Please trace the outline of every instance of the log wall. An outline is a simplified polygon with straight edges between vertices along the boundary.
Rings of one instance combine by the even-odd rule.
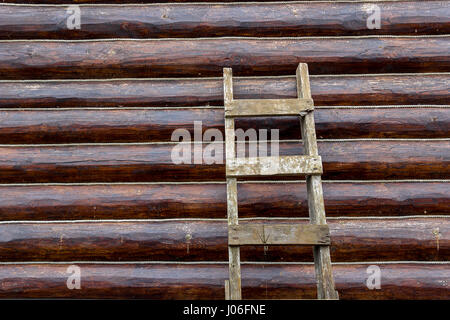
[[[298,62],[309,64],[319,149],[324,165],[324,200],[331,233],[333,270],[340,299],[450,299],[450,119],[449,94],[450,80],[449,1],[310,1],[236,2],[229,0],[219,3],[178,1],[82,0],[4,0],[0,5],[0,298],[88,298],[223,299],[227,272],[226,193],[223,163],[175,163],[171,156],[177,141],[171,141],[175,129],[186,129],[193,138],[194,121],[201,121],[202,132],[213,128],[224,134],[222,67],[233,67],[235,98],[297,98],[295,72]],[[316,298],[316,292],[311,247],[242,247],[242,274],[243,296],[247,299]],[[285,181],[268,179],[238,182],[239,214],[244,223],[307,223],[308,213],[306,187],[302,177],[287,177]],[[290,155],[302,153],[298,119],[294,118],[247,118],[237,120],[238,129],[280,129],[280,154]],[[67,29],[68,5],[81,4],[81,29]],[[367,289],[367,268],[373,264],[381,269],[381,290]],[[81,290],[68,290],[69,266],[81,267]],[[366,27],[371,4],[379,6],[381,12],[380,29]],[[217,141],[217,154],[222,161],[223,145]]]

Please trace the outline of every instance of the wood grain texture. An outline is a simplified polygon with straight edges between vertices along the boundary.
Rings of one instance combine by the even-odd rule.
[[[317,295],[318,299],[339,299],[338,293],[335,289],[335,285],[333,277],[330,254],[330,246],[316,246],[313,247],[313,254],[315,266],[315,271],[317,282]],[[326,225],[326,216],[324,204],[322,184],[321,179],[321,175],[306,175],[306,185],[307,189],[310,224],[321,225]],[[311,156],[319,156],[318,149],[313,111],[306,113],[305,117],[300,117],[301,132],[304,154]],[[308,65],[304,63],[300,63],[296,69],[297,87],[298,98],[312,99],[310,84]]]
[[[363,35],[376,34],[399,35],[440,34],[450,33],[450,25],[448,18],[450,11],[445,1],[404,1],[402,2],[382,2],[378,4],[382,15],[380,29],[368,29],[366,20],[373,11],[367,3],[303,3],[293,2],[288,4],[274,3],[196,4],[177,5],[173,4],[157,4],[149,6],[81,6],[80,10],[82,17],[80,29],[69,30],[63,21],[67,21],[70,15],[66,7],[0,6],[0,39],[84,39],[107,38],[176,38],[231,36],[310,36]]]
[[[320,156],[310,156],[298,155],[296,156],[284,156],[248,158],[237,158],[227,161],[226,175],[232,177],[240,177],[245,176],[249,177],[262,176],[280,176],[291,175],[322,174],[322,164]]]
[[[240,247],[238,246],[228,246],[229,268],[229,278],[225,282],[225,300],[240,300],[242,299]],[[232,177],[228,177],[228,172],[226,172],[227,212],[227,222],[228,228],[232,226],[237,226],[239,222],[238,215],[237,179]],[[225,162],[227,166],[236,156],[235,139],[235,123],[233,118],[224,118],[225,132],[225,152],[226,158]],[[231,110],[231,104],[233,101],[233,83],[232,68],[223,68],[223,81],[224,107],[225,111]]]
[[[226,184],[154,184],[116,185],[32,185],[22,186],[0,185],[0,220],[66,220],[89,219],[147,219],[170,218],[226,218]],[[323,183],[326,214],[330,217],[383,216],[430,215],[450,215],[450,183],[442,182],[392,182],[386,183],[365,181],[358,183]],[[240,216],[244,218],[261,216],[274,217],[308,217],[308,210],[305,184],[297,182],[287,183],[254,183],[238,184],[238,207]]]
[[[1,42],[0,51],[0,79],[40,79],[109,78],[176,77],[221,76],[223,67],[231,67],[236,76],[281,75],[291,74],[300,62],[309,64],[310,74],[420,72],[450,72],[450,58],[447,54],[450,49],[449,36],[425,38],[418,37],[370,38],[305,38],[293,39],[271,38],[258,39],[240,38],[205,38],[197,40],[182,40],[168,39],[152,40],[80,41]]]
[[[82,29],[66,31],[67,7],[0,6],[0,108],[46,108],[39,110],[0,110],[0,261],[0,298],[90,298],[223,299],[228,270],[225,165],[174,164],[170,157],[173,145],[166,143],[175,128],[192,129],[193,121],[204,120],[204,129],[217,128],[223,132],[223,110],[219,109],[162,109],[168,107],[223,105],[222,80],[204,76],[220,76],[224,67],[232,67],[238,76],[290,75],[299,62],[307,62],[313,75],[311,86],[316,106],[423,104],[448,104],[450,77],[450,35],[449,12],[447,1],[378,2],[382,12],[382,29],[369,31],[366,25],[368,2],[314,3],[163,4],[119,7],[111,4],[130,2],[113,0],[105,7],[82,7]],[[450,258],[449,182],[369,182],[375,179],[450,179],[450,140],[420,140],[416,141],[320,141],[326,179],[361,179],[365,182],[324,183],[327,215],[347,218],[329,219],[332,243],[331,256],[334,261],[368,264],[337,264],[332,267],[341,299],[449,299],[450,264],[425,264]],[[438,107],[418,109],[321,109],[316,114],[318,138],[449,138],[449,110]],[[316,298],[314,265],[242,264],[242,291],[244,298]],[[240,217],[307,217],[308,206],[304,182],[237,184],[232,180],[237,212],[239,208]],[[294,77],[274,78],[235,78],[235,96],[239,99],[291,99],[297,97]],[[311,247],[276,246],[272,247],[243,247],[234,258],[250,261],[313,261]],[[281,126],[283,139],[299,139],[297,118],[289,117],[280,121],[250,118],[236,121],[236,128]],[[393,265],[380,263],[382,290],[367,289],[367,267],[380,261],[394,261]],[[81,266],[82,290],[67,289],[67,267],[75,262]],[[19,144],[101,142],[149,142],[163,143],[135,145],[10,145]],[[242,222],[290,226],[297,221],[306,226],[307,220],[258,219]],[[94,182],[106,182],[98,185],[13,185],[9,183]],[[288,156],[303,153],[298,143],[284,143],[281,153]],[[91,39],[113,37],[140,39],[95,41],[56,41],[50,39]],[[44,221],[83,219],[134,219],[148,220],[116,221]],[[59,109],[55,108],[118,107],[114,110]],[[64,0],[23,0],[27,3],[68,2]],[[280,38],[290,36],[330,36],[338,38]],[[156,182],[160,184],[107,184],[111,182]],[[69,3],[100,3],[106,0],[76,0]],[[182,181],[211,181],[205,184],[178,184]],[[397,263],[398,259],[422,261],[417,263]],[[46,82],[29,79],[73,79]],[[10,39],[49,39],[14,42]],[[137,263],[151,260],[175,263]],[[188,37],[213,37],[228,36],[195,40]],[[392,217],[418,214],[422,217]],[[353,76],[332,76],[352,72]],[[359,74],[382,73],[376,76]]]
[[[0,224],[0,253],[1,261],[190,261],[228,261],[228,235],[227,220],[218,221],[214,220],[190,221],[155,221],[113,222],[39,223],[16,223]],[[333,262],[344,261],[447,261],[450,256],[450,217],[446,218],[358,219],[328,219],[331,239],[331,257]],[[240,247],[241,261],[313,261],[312,246],[279,245],[266,247],[249,245]],[[240,220],[239,225],[245,229],[247,225],[264,224],[269,228],[280,224],[309,226],[309,220],[260,220]]]
[[[193,138],[194,134],[194,121],[201,121],[202,134],[209,129],[219,129],[224,135],[224,110],[195,108],[193,109],[149,109],[95,110],[89,109],[71,110],[67,109],[27,110],[0,110],[0,144],[81,143],[171,141],[174,130],[181,128],[188,130]],[[317,135],[320,139],[362,138],[450,138],[450,108],[434,108],[384,108],[362,109],[316,109],[314,113]],[[250,117],[235,120],[236,129],[248,130],[252,128],[257,131],[261,129],[279,129],[280,140],[291,139],[300,139],[300,129],[298,117],[266,117],[260,118]]]
[[[225,116],[227,117],[270,116],[298,116],[306,111],[314,110],[314,108],[312,99],[239,99],[232,102],[225,111]]]
[[[68,290],[66,283],[70,273],[66,272],[70,264],[57,265],[43,264],[28,264],[0,265],[0,282],[7,284],[0,287],[0,298],[54,298],[58,297],[73,298],[106,298],[110,299],[127,298],[169,299],[224,299],[224,282],[228,274],[228,266],[224,264],[167,265],[137,264],[123,264],[114,265],[81,264],[81,290]],[[366,285],[368,264],[342,265],[333,266],[337,289],[342,299],[448,299],[448,280],[450,276],[450,266],[446,264],[440,265],[399,263],[380,265],[382,280],[380,290],[369,290]],[[316,293],[314,270],[312,265],[251,265],[243,265],[242,272],[243,295],[249,299],[315,299]]]
[[[243,224],[231,226],[228,229],[228,244],[237,246],[254,245],[310,245],[330,245],[330,233],[327,225],[293,224],[256,224]]]
[[[201,181],[225,181],[225,164],[195,164],[192,156],[190,164],[175,164],[171,156],[176,144],[106,145],[74,145],[52,146],[33,145],[27,146],[0,146],[0,183],[75,182],[122,182]],[[416,141],[319,141],[319,150],[323,163],[324,179],[438,179],[450,179],[450,173],[450,140],[417,140]],[[297,155],[302,153],[301,145],[293,142],[279,144],[280,155]],[[220,162],[223,146],[217,143],[216,158]]]
[[[0,108],[87,107],[172,107],[210,105],[215,106],[223,106],[223,88],[222,79],[199,78],[195,79],[179,79],[163,80],[159,79],[100,81],[46,81],[0,82]],[[359,105],[448,104],[449,96],[450,74],[442,73],[441,74],[391,75],[371,75],[335,76],[331,75],[315,77],[311,77],[311,89],[315,106],[352,105]],[[296,82],[295,77],[267,78],[240,78],[234,77],[234,95],[238,99],[272,98],[276,99],[297,97]]]

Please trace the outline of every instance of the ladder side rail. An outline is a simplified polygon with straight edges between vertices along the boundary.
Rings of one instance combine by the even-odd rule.
[[[226,300],[241,300],[241,285],[240,250],[240,246],[228,246],[229,256],[229,281],[226,281],[225,286]],[[228,226],[233,226],[238,225],[238,214],[237,191],[237,178],[227,178],[227,208]],[[235,124],[233,118],[225,118],[225,148],[226,162],[235,158]],[[232,68],[224,68],[223,72],[224,80],[224,103],[225,111],[229,110],[233,99]]]
[[[330,252],[330,247],[317,245],[313,247],[318,297],[320,299],[338,299],[338,294],[335,287],[332,270]],[[321,175],[306,175],[309,214],[311,223],[321,225],[326,224],[326,220],[321,179]],[[318,156],[318,151],[314,118],[314,113],[311,111],[300,117],[301,132],[305,155],[314,156]],[[304,63],[300,63],[296,72],[298,98],[312,99],[309,80],[308,66]]]

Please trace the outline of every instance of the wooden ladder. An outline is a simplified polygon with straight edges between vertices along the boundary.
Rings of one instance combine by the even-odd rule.
[[[296,72],[298,99],[233,99],[232,68],[224,68],[225,136],[227,193],[228,238],[229,260],[229,280],[225,280],[225,296],[227,300],[241,300],[241,293],[240,245],[313,245],[314,257],[318,299],[338,299],[338,294],[335,288],[331,265],[329,229],[326,222],[321,179],[322,169],[322,161],[318,153],[313,112],[314,108],[310,88],[308,69],[307,64],[300,63]],[[238,225],[237,177],[244,176],[291,175],[293,174],[306,175],[310,224],[306,225],[274,224],[267,225],[261,224],[250,224]],[[305,154],[296,156],[276,156],[245,158],[237,158],[235,150],[235,125],[234,118],[248,116],[299,116],[302,137]]]

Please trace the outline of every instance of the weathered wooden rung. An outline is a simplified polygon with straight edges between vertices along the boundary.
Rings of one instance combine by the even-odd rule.
[[[257,116],[298,116],[305,112],[312,111],[314,107],[312,99],[239,99],[237,100],[233,100],[225,106],[225,117],[234,117]]]
[[[251,245],[326,245],[330,245],[330,235],[328,225],[301,225],[277,224],[273,225],[255,224],[243,224],[241,225],[237,225],[229,226],[228,233],[228,245],[232,246]]]
[[[320,156],[312,156],[299,155],[295,156],[261,157],[239,158],[227,159],[226,164],[226,177],[272,175],[284,175],[301,174],[305,175],[322,174],[322,162]]]

